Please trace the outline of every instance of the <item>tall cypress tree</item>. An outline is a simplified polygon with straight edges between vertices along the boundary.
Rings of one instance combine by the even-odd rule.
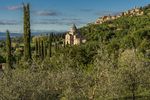
[[[41,44],[40,46],[41,40],[39,36],[38,38],[38,55],[40,58],[41,54]]]
[[[48,56],[51,57],[52,55],[52,34],[49,35],[49,36],[48,49]]]
[[[42,38],[41,45],[41,59],[45,58],[44,57],[44,43]]]
[[[58,49],[58,36],[56,34],[54,39],[55,45],[55,51],[59,50]]]
[[[44,40],[44,48],[43,46],[44,52],[44,58],[45,58],[47,54],[46,47],[46,42]]]
[[[31,37],[30,24],[30,8],[29,4],[25,5],[24,5],[23,9],[24,7],[24,56],[25,60],[27,60],[31,59],[31,50],[30,41]]]
[[[38,45],[38,39],[36,37],[35,44],[35,54],[37,58],[37,56],[39,51],[37,50],[39,50]]]
[[[11,51],[11,40],[9,31],[7,29],[6,35],[7,33],[6,44],[6,52],[7,50],[6,62],[8,69],[11,68],[12,68],[11,64],[12,66],[12,62],[11,59],[12,61],[11,57],[12,59]]]

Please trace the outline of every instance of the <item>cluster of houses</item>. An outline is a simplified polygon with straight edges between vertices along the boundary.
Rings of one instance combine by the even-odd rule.
[[[122,13],[118,15],[112,16],[111,15],[107,16],[100,17],[100,18],[96,20],[95,24],[101,24],[105,22],[117,19],[124,16],[140,16],[144,14],[144,12],[139,8],[138,8],[134,7],[136,8],[126,11],[127,12],[122,12]]]

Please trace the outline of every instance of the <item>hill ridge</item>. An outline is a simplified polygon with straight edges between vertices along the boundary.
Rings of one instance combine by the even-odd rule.
[[[95,24],[101,24],[105,22],[110,21],[117,19],[121,17],[128,16],[140,16],[144,14],[144,11],[140,8],[136,8],[136,7],[132,9],[121,13],[117,15],[111,16],[112,15],[107,16],[103,16],[99,18],[95,21]]]

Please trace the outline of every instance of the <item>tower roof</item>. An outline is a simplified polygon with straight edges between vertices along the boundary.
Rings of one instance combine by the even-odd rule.
[[[70,34],[72,34],[72,35],[77,33],[77,28],[75,24],[74,23],[70,30]]]
[[[76,25],[74,24],[73,23],[72,30],[76,31],[77,29]]]

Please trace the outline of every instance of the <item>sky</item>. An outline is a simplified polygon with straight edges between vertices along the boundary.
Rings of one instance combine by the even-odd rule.
[[[31,9],[31,31],[34,32],[42,32],[40,33],[55,31],[65,31],[69,30],[72,25],[72,24],[76,24],[77,28],[84,26],[89,23],[93,22],[98,18],[102,16],[111,14],[112,15],[134,8],[135,6],[137,7],[144,6],[150,4],[150,0],[0,0],[0,32],[4,32],[8,30],[12,33],[22,33],[23,31],[23,13],[22,4],[25,3],[30,3]]]

